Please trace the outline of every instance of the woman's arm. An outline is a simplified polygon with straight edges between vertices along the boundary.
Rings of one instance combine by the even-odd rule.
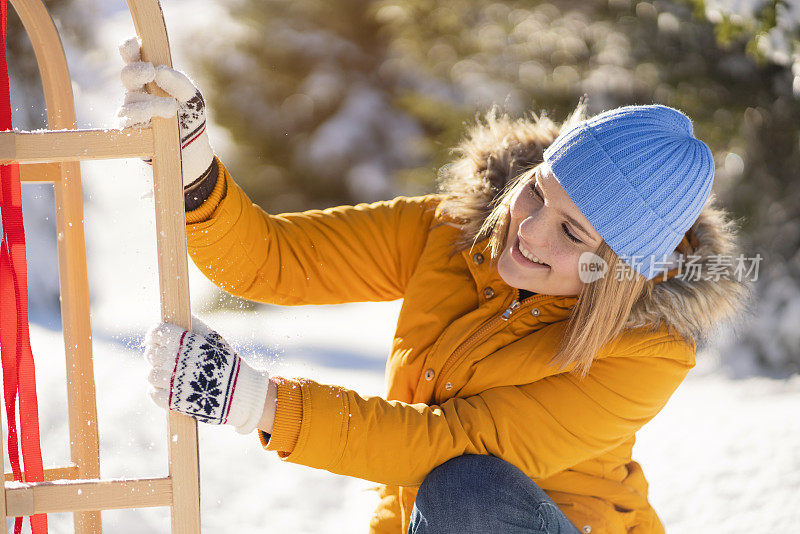
[[[201,271],[219,286],[232,294],[252,300],[284,305],[329,304],[348,302],[394,300],[400,298],[421,254],[441,196],[400,197],[387,201],[276,215],[269,215],[251,202],[217,158],[219,170],[216,184],[208,199],[196,209],[187,213],[187,235],[190,256]]]
[[[545,478],[620,445],[659,412],[694,364],[692,348],[683,342],[660,339],[637,349],[634,355],[608,357],[597,360],[584,380],[562,373],[526,385],[497,387],[467,398],[452,398],[438,406],[388,401],[377,396],[361,397],[354,391],[309,380],[286,380],[278,384],[278,402],[271,439],[261,433],[262,443],[267,450],[276,450],[282,460],[382,483],[409,486],[419,485],[432,469],[451,458],[464,454],[489,454],[503,458],[534,478]]]

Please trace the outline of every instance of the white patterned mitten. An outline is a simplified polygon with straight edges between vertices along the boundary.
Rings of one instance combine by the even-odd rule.
[[[212,165],[214,155],[206,130],[206,106],[203,96],[188,76],[182,72],[163,65],[155,66],[151,63],[141,61],[141,53],[139,40],[134,37],[123,42],[118,49],[126,65],[122,69],[121,78],[126,90],[124,102],[117,114],[120,120],[120,127],[148,126],[153,117],[171,117],[178,113],[179,119],[184,188],[189,187],[199,182],[213,171]],[[153,81],[171,97],[161,97],[146,93],[144,85]],[[148,164],[152,164],[151,160],[145,159]]]
[[[151,328],[144,339],[145,357],[152,367],[148,379],[151,385],[150,396],[157,405],[195,417],[199,421],[212,424],[231,424],[240,433],[247,434],[255,429],[262,415],[267,394],[269,379],[268,373],[251,368],[220,335],[193,316],[193,331],[187,331],[173,324],[160,323]]]

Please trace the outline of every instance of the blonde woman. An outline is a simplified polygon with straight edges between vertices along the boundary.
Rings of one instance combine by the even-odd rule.
[[[377,482],[380,502],[370,522],[371,534],[476,533],[659,533],[665,530],[648,500],[648,485],[640,465],[630,457],[637,431],[658,413],[695,364],[696,344],[743,305],[747,287],[728,271],[709,278],[701,271],[716,255],[734,254],[734,228],[724,211],[712,205],[713,161],[708,146],[694,137],[691,121],[678,110],[659,105],[622,107],[587,119],[582,103],[561,127],[546,118],[512,120],[492,114],[474,127],[459,148],[460,157],[442,172],[440,193],[271,216],[252,204],[213,152],[205,135],[204,99],[185,74],[140,62],[135,39],[120,48],[127,63],[122,75],[129,93],[120,112],[124,127],[144,123],[162,111],[181,115],[189,252],[197,267],[220,287],[245,299],[281,305],[326,304],[404,299],[387,363],[385,396],[363,396],[349,389],[304,378],[271,377],[248,366],[215,331],[197,321],[190,332],[168,324],[155,325],[145,338],[152,398],[160,405],[214,424],[228,423],[244,434],[256,431],[264,447],[286,461]],[[154,80],[176,99],[153,100],[141,93],[141,84]],[[686,276],[680,267],[689,259],[701,275]]]

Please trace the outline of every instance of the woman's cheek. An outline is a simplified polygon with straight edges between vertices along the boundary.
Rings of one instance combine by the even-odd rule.
[[[569,260],[565,266],[565,275],[577,283],[580,281],[579,274],[579,262],[580,254],[575,253],[570,256]]]
[[[579,255],[578,255],[571,251],[565,251],[561,250],[556,257],[555,268],[559,275],[567,277],[572,277],[573,273],[577,278],[578,270],[578,265]]]

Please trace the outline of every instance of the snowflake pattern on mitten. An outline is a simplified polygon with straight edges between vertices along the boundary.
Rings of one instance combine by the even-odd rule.
[[[201,94],[198,90],[194,97],[179,107],[179,118],[182,148],[186,148],[190,144],[205,131],[206,126],[205,109],[205,103]]]
[[[203,97],[199,89],[190,100],[180,103],[178,112],[179,122],[179,130],[181,138],[181,149],[185,149],[201,136],[206,131],[206,118],[205,111],[206,105]],[[152,158],[147,158],[142,160],[152,166]]]
[[[224,340],[215,331],[206,336],[186,331],[182,336],[175,360],[175,366],[172,374],[169,403],[171,409],[190,415],[203,422],[214,424],[225,424],[230,410],[230,403],[235,389],[240,367],[240,360]]]

